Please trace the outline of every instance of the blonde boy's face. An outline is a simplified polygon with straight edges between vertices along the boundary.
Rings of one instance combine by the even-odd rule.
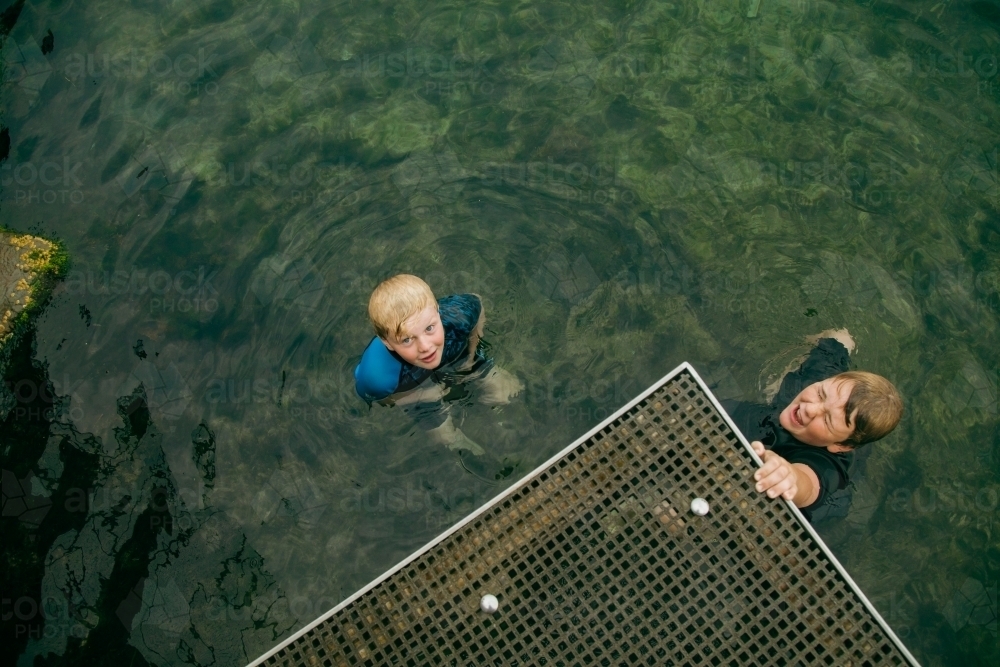
[[[382,339],[383,343],[405,361],[411,365],[430,370],[437,368],[442,360],[444,341],[444,331],[438,310],[436,305],[426,307],[402,323],[400,336],[390,336],[390,339]]]

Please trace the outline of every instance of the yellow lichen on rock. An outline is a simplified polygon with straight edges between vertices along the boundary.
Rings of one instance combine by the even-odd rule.
[[[13,331],[14,324],[18,315],[33,302],[32,287],[38,279],[40,275],[51,267],[57,247],[53,242],[33,236],[0,232],[0,345],[5,344]]]

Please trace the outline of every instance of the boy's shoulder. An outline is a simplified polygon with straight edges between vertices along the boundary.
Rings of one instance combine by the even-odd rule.
[[[446,296],[438,299],[439,311],[444,326],[459,335],[470,335],[482,312],[482,302],[479,296],[475,294],[467,293]]]
[[[460,293],[445,296],[437,299],[439,306],[443,308],[458,309],[468,311],[481,309],[482,305],[481,297],[477,294],[473,293]]]
[[[366,348],[359,363],[355,368],[354,375],[357,393],[366,400],[370,401],[383,399],[395,392],[399,385],[401,371],[404,363],[390,351],[376,335]]]

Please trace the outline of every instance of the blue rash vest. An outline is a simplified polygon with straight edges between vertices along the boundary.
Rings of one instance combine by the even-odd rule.
[[[469,340],[482,312],[482,303],[475,294],[459,294],[438,299],[439,312],[444,330],[444,343],[441,361],[438,367],[432,370],[424,369],[405,362],[395,353],[388,349],[377,336],[372,339],[363,354],[360,362],[354,371],[357,394],[369,403],[383,399],[395,393],[411,390],[439,371],[456,361],[467,357]]]

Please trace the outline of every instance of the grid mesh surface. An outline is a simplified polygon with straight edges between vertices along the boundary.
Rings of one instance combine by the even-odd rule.
[[[797,518],[782,502],[770,500],[753,489],[754,462],[691,373],[683,370],[622,416],[496,501],[487,509],[262,663],[266,665],[382,666],[469,665],[525,666],[548,665],[903,665],[910,664]],[[478,610],[481,597],[489,592],[499,597],[499,611],[490,616]],[[695,496],[707,499],[712,507],[708,516],[695,516],[688,507]]]

